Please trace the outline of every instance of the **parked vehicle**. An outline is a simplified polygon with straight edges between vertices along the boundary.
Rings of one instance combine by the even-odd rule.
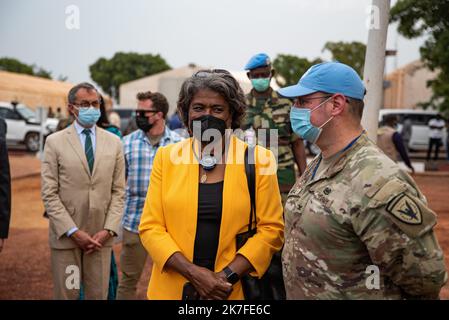
[[[408,116],[412,123],[412,134],[409,143],[409,149],[419,151],[427,150],[429,141],[429,131],[428,122],[438,114],[438,112],[434,110],[408,109],[381,109],[379,113],[379,124],[383,121],[384,116],[389,115],[396,115],[398,118],[398,132],[401,132],[402,128],[402,124],[406,116]],[[446,128],[444,131],[444,136],[446,136]]]
[[[127,131],[130,125],[130,122],[133,121],[134,117],[135,109],[131,108],[119,107],[115,107],[110,111],[116,112],[120,117],[120,130],[125,136],[127,133]]]
[[[28,151],[35,152],[39,151],[39,136],[41,128],[41,125],[36,118],[36,112],[22,104],[15,105],[8,102],[0,102],[0,118],[6,119],[7,127],[7,132],[6,136],[7,144],[10,145],[24,144]],[[45,123],[44,138],[55,131],[57,127],[58,119],[48,118]]]

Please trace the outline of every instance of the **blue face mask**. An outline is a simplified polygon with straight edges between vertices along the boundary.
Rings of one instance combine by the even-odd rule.
[[[256,79],[251,79],[252,86],[253,86],[256,91],[261,92],[265,92],[269,87],[271,78],[258,78]]]
[[[293,131],[297,134],[303,139],[313,143],[317,141],[322,131],[322,129],[327,123],[333,119],[332,117],[319,127],[314,127],[310,120],[311,113],[331,99],[333,97],[330,97],[324,101],[317,106],[312,109],[292,107],[290,112],[290,116],[291,124]]]
[[[100,110],[91,106],[88,108],[79,108],[78,119],[78,120],[82,125],[87,126],[91,126],[95,124],[98,120],[99,119],[101,114]]]

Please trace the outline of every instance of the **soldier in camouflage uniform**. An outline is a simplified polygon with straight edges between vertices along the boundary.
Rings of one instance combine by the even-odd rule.
[[[253,85],[251,92],[246,95],[246,103],[248,107],[246,113],[246,117],[243,123],[242,129],[246,130],[250,128],[254,129],[257,137],[257,143],[269,148],[277,156],[278,162],[278,169],[277,174],[283,205],[290,190],[296,182],[295,161],[301,174],[304,172],[306,165],[306,159],[304,145],[302,140],[292,132],[289,115],[291,107],[291,100],[279,97],[277,93],[270,87],[270,82],[275,72],[271,67],[271,63],[269,57],[265,54],[261,53],[253,56],[247,64],[245,68],[249,72],[247,74]],[[270,145],[270,133],[269,129],[276,129],[278,138],[277,146]],[[265,135],[259,135],[258,129],[268,129]]]
[[[329,63],[314,66],[302,77],[298,85],[281,89],[282,95],[298,97],[294,106],[314,111],[308,115],[310,126],[300,114],[304,111],[292,111],[292,128],[300,135],[316,142],[322,151],[309,165],[289,194],[285,209],[285,241],[283,255],[283,271],[288,299],[436,299],[447,278],[444,256],[433,231],[436,221],[436,215],[428,206],[425,198],[411,177],[403,171],[369,139],[360,124],[363,107],[364,86],[354,69],[339,63]],[[321,124],[320,130],[311,123]]]

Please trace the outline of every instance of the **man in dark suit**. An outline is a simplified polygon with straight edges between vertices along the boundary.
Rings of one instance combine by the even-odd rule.
[[[6,123],[4,119],[0,118],[0,253],[4,246],[5,240],[8,236],[10,218],[11,204],[11,184],[9,164],[8,153],[6,143],[6,133],[7,127]]]

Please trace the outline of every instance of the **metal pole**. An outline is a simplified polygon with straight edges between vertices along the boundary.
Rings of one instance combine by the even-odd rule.
[[[369,138],[376,142],[377,140],[378,119],[379,111],[382,106],[383,86],[383,76],[385,64],[385,59],[386,43],[389,18],[390,0],[373,0],[370,12],[370,19],[368,40],[364,68],[364,81],[367,91],[365,98],[365,106],[362,119],[362,125],[367,130]]]
[[[37,155],[40,160],[43,160],[43,150],[44,142],[45,126],[46,118],[47,120],[46,109],[43,107],[38,107],[37,110],[37,116],[38,120],[40,123],[39,145],[39,150]]]

